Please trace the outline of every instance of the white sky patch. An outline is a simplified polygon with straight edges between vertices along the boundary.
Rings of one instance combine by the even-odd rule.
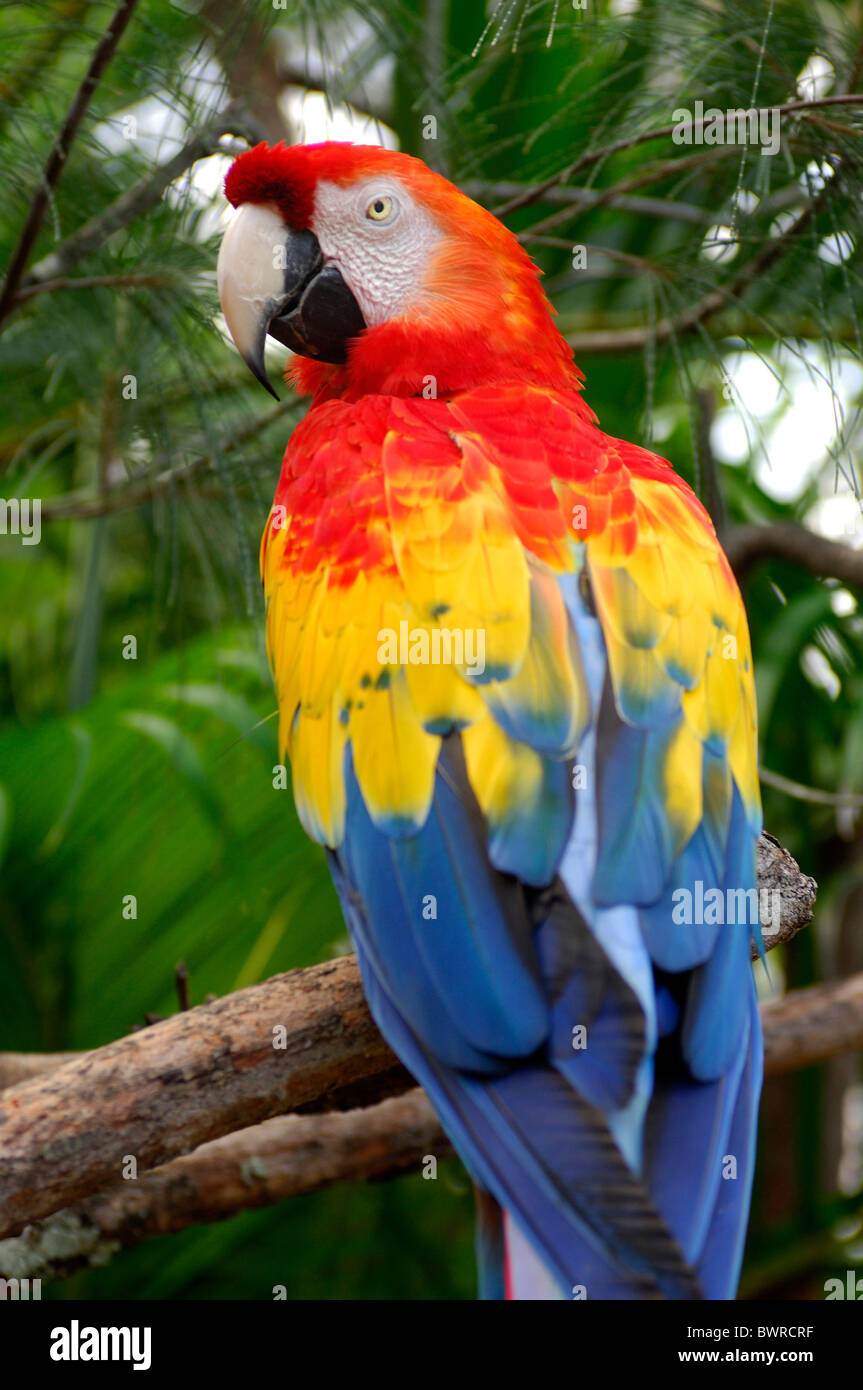
[[[711,443],[714,454],[724,463],[735,465],[743,464],[749,456],[757,441],[757,432],[753,430],[752,424],[746,421],[738,409],[727,408],[717,412],[711,426]]]
[[[757,446],[761,433],[760,423],[773,414],[781,402],[781,383],[770,363],[753,352],[739,352],[725,359],[724,367],[727,385],[728,406],[718,411],[711,427],[711,445],[716,456],[726,463],[742,464]]]
[[[749,414],[759,418],[767,417],[781,401],[782,383],[778,373],[770,360],[749,351],[741,351],[726,361],[726,371],[731,383],[734,396]]]
[[[770,237],[779,237],[784,235],[799,218],[803,210],[802,206],[792,209],[784,210],[778,213],[771,224],[769,231]]]
[[[223,67],[210,52],[204,50],[193,57],[183,75],[183,91],[203,118],[215,115],[227,99],[227,83]]]
[[[730,403],[715,416],[710,439],[717,457],[727,463],[740,464],[752,453],[755,478],[766,493],[779,501],[794,501],[828,461],[831,447],[836,445],[839,429],[863,389],[863,366],[848,353],[836,353],[830,361],[822,349],[810,344],[797,345],[797,351],[780,343],[778,350],[764,360],[750,352],[734,353],[725,359],[724,368],[729,387]],[[850,491],[836,500],[859,511],[859,504]],[[826,510],[822,519],[827,528],[837,521],[838,512]],[[835,534],[828,528],[823,534]]]
[[[660,408],[653,411],[651,419],[652,432],[651,437],[653,442],[662,442],[669,438],[673,432],[677,421],[676,413],[671,408]]]
[[[817,370],[811,371],[798,359],[787,355],[781,369],[789,403],[770,432],[766,445],[767,459],[763,453],[755,460],[755,476],[760,486],[771,496],[781,501],[791,501],[797,497],[822,465],[837,435],[837,403],[831,390],[829,376],[821,352],[808,354]],[[845,357],[834,363],[834,386],[841,404],[848,403],[863,383],[863,371],[849,358]],[[842,363],[847,364],[843,374]]]
[[[824,238],[819,244],[817,251],[818,258],[830,265],[838,265],[846,261],[853,255],[855,248],[855,242],[853,236],[847,232],[841,231]]]
[[[797,77],[796,82],[798,97],[803,100],[815,100],[828,94],[834,84],[835,72],[833,66],[825,56],[816,52],[811,55]]]
[[[831,700],[836,700],[841,690],[841,682],[827,659],[820,649],[812,645],[808,645],[803,650],[800,656],[800,664],[804,674],[812,685],[823,690]]]
[[[717,224],[708,228],[700,250],[701,256],[716,263],[725,263],[733,259],[739,251],[739,244],[732,228],[726,225]]]
[[[289,79],[296,73],[304,79],[295,85],[311,88],[329,88],[334,101],[348,100],[360,110],[376,111],[385,110],[391,100],[396,61],[392,54],[381,54],[376,30],[355,10],[347,9],[340,12],[338,24],[328,26],[323,37],[325,54],[306,27],[289,24],[281,25],[273,31],[273,42],[280,47],[283,68]],[[349,85],[351,91],[338,90],[343,81]],[[326,138],[317,134],[314,139]]]
[[[165,162],[178,152],[188,137],[188,129],[183,115],[172,107],[169,94],[165,93],[164,98],[153,95],[117,114],[109,120],[98,124],[94,131],[95,137],[101,142],[108,153],[120,153],[128,150],[133,143],[145,158],[155,163]]]
[[[808,163],[805,170],[799,177],[798,182],[804,193],[811,196],[823,191],[826,184],[835,174],[835,167],[827,160],[813,160]]]
[[[234,160],[234,154],[216,153],[198,161],[178,179],[171,184],[166,191],[165,197],[177,206],[189,202],[204,210],[196,229],[198,238],[204,240],[223,231],[233,210],[224,198],[224,179]]]
[[[751,190],[739,189],[733,199],[733,204],[740,213],[744,215],[748,215],[752,214],[760,203],[760,199],[758,195]]]
[[[145,157],[155,163],[169,160],[188,139],[190,133],[185,114],[177,106],[177,93],[166,92],[146,98],[96,126],[94,133],[110,154],[128,150],[129,143],[134,143]],[[214,115],[225,100],[225,80],[223,70],[215,59],[206,52],[191,58],[181,78],[181,93],[195,113],[196,123],[204,123]]]
[[[851,616],[857,609],[857,601],[854,595],[846,589],[840,588],[831,595],[831,609],[836,616],[843,617]]]
[[[852,1195],[859,1191],[863,1176],[863,1085],[855,1083],[848,1086],[844,1094],[842,1110],[842,1150],[839,1168],[839,1187],[844,1194]],[[860,1224],[848,1233],[851,1238],[860,1234]],[[857,1244],[859,1258],[860,1240]]]
[[[822,497],[807,511],[804,523],[819,534],[856,548],[863,548],[863,514],[860,503],[849,491],[841,491]]]
[[[133,143],[143,156],[155,165],[166,163],[188,142],[190,132],[183,115],[172,107],[170,95],[165,92],[164,99],[154,96],[132,106],[122,113],[97,127],[96,133],[109,153],[118,153]],[[232,161],[232,156],[215,154],[198,161],[167,187],[164,196],[173,206],[181,206],[189,202],[205,210],[197,229],[198,239],[205,240],[221,228],[220,214],[224,203],[223,192],[224,177]]]
[[[288,86],[281,98],[287,115],[301,143],[312,143],[324,140],[337,140],[376,145],[391,149],[398,149],[398,139],[390,127],[368,115],[347,105],[333,105],[323,92]]]

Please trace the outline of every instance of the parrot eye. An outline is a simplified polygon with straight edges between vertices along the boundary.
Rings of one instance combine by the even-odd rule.
[[[393,211],[393,199],[385,195],[381,195],[374,198],[368,205],[366,209],[366,216],[373,221],[382,222],[389,219]]]

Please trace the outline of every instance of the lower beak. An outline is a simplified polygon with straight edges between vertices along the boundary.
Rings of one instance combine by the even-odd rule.
[[[295,353],[327,362],[344,363],[350,341],[367,327],[357,301],[335,265],[325,263],[316,237],[310,230],[291,231],[272,207],[244,203],[228,227],[220,249],[217,274],[220,302],[234,343],[253,375],[278,400],[265,372],[264,349],[268,332]]]

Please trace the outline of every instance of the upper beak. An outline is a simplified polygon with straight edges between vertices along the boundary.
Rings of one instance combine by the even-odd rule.
[[[345,362],[348,342],[367,327],[358,303],[335,265],[325,263],[316,236],[309,230],[295,231],[288,229],[274,208],[255,204],[243,204],[227,228],[219,252],[217,275],[220,302],[234,343],[249,368],[265,388],[278,400],[265,372],[264,349],[268,332],[298,354],[329,362]]]

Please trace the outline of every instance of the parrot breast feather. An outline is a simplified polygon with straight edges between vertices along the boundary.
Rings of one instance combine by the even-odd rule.
[[[663,460],[600,433],[580,397],[532,387],[504,386],[471,391],[441,402],[366,397],[355,403],[331,401],[314,408],[293,435],[262,544],[268,647],[278,693],[281,749],[290,755],[298,813],[311,836],[334,848],[344,832],[346,748],[350,747],[358,784],[374,824],[395,834],[415,832],[429,814],[442,735],[460,729],[470,782],[489,824],[493,862],[534,882],[547,882],[571,815],[570,801],[554,783],[554,764],[572,760],[592,713],[578,645],[561,590],[560,578],[577,573],[602,625],[620,734],[629,741],[613,763],[640,749],[644,784],[633,789],[656,800],[663,823],[663,848],[650,882],[636,883],[630,901],[642,901],[707,817],[719,838],[727,828],[733,779],[754,824],[759,814],[754,748],[754,695],[747,627],[740,596],[708,518],[694,496]],[[638,815],[626,825],[608,814],[598,874],[602,894],[646,832]],[[526,825],[548,848],[525,846],[521,865],[516,852]]]

